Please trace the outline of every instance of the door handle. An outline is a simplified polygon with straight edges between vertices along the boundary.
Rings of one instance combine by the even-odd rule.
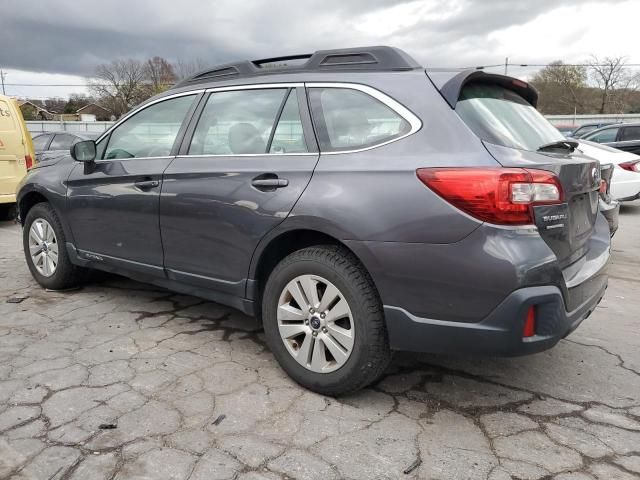
[[[287,179],[278,178],[278,177],[272,174],[265,174],[257,177],[252,180],[252,185],[259,190],[270,191],[288,186],[289,182]]]
[[[147,179],[149,180],[144,180],[136,181],[134,184],[135,187],[141,190],[150,190],[150,189],[158,187],[161,183],[157,180],[153,180]]]

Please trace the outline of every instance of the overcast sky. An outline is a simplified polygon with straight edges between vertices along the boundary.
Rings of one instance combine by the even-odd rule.
[[[28,87],[11,84],[82,84],[98,65],[119,57],[144,59],[157,55],[171,60],[199,58],[211,64],[240,59],[253,59],[340,47],[386,44],[403,48],[424,65],[434,67],[460,67],[503,63],[507,55],[513,63],[544,63],[558,59],[568,62],[582,61],[592,54],[603,56],[627,56],[629,62],[640,63],[637,22],[640,17],[640,0],[585,1],[581,0],[430,0],[404,1],[378,0],[103,0],[50,0],[34,5],[24,0],[3,0],[0,21],[0,67],[6,72],[7,94],[39,98],[83,91],[82,87]],[[525,77],[531,73],[530,69],[512,67],[509,74]]]

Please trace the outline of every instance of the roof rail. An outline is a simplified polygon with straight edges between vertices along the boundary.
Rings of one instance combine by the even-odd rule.
[[[219,65],[200,72],[177,83],[171,88],[177,88],[199,83],[220,81],[231,78],[238,78],[269,74],[296,72],[317,71],[401,71],[419,69],[423,68],[415,60],[404,51],[394,47],[383,46],[366,47],[315,51],[313,54],[303,54],[284,56],[250,61],[248,60]],[[287,66],[287,62],[305,60],[304,63],[298,63]]]

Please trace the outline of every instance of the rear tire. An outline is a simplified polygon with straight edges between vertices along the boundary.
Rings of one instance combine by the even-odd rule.
[[[77,286],[85,279],[87,270],[72,264],[66,249],[66,240],[61,223],[54,209],[47,203],[42,202],[37,204],[30,209],[25,219],[23,227],[23,246],[27,263],[33,277],[42,287],[54,290],[61,290]],[[46,254],[46,258],[43,259],[42,253]],[[47,245],[43,248],[42,243]]]
[[[299,384],[318,393],[333,396],[353,392],[370,384],[380,377],[390,362],[391,356],[382,307],[377,291],[368,273],[351,252],[340,246],[328,245],[306,248],[292,253],[279,263],[268,278],[263,294],[262,307],[263,323],[268,344],[283,369]],[[295,295],[290,293],[299,287],[303,292],[297,290]]]

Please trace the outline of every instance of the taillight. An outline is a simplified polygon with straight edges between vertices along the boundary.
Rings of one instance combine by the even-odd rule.
[[[33,165],[33,160],[31,156],[29,155],[25,155],[25,162],[27,170],[31,169]]]
[[[640,172],[640,160],[632,160],[634,161],[624,162],[619,164],[620,167],[626,170],[634,172]]]
[[[515,168],[423,168],[417,170],[417,177],[433,191],[452,204],[470,215],[487,222],[506,225],[525,225],[534,223],[532,205],[555,204],[563,202],[563,191],[558,178],[550,171]]]
[[[528,310],[523,329],[523,337],[527,338],[535,336],[536,332],[536,328],[535,307],[531,305]]]

